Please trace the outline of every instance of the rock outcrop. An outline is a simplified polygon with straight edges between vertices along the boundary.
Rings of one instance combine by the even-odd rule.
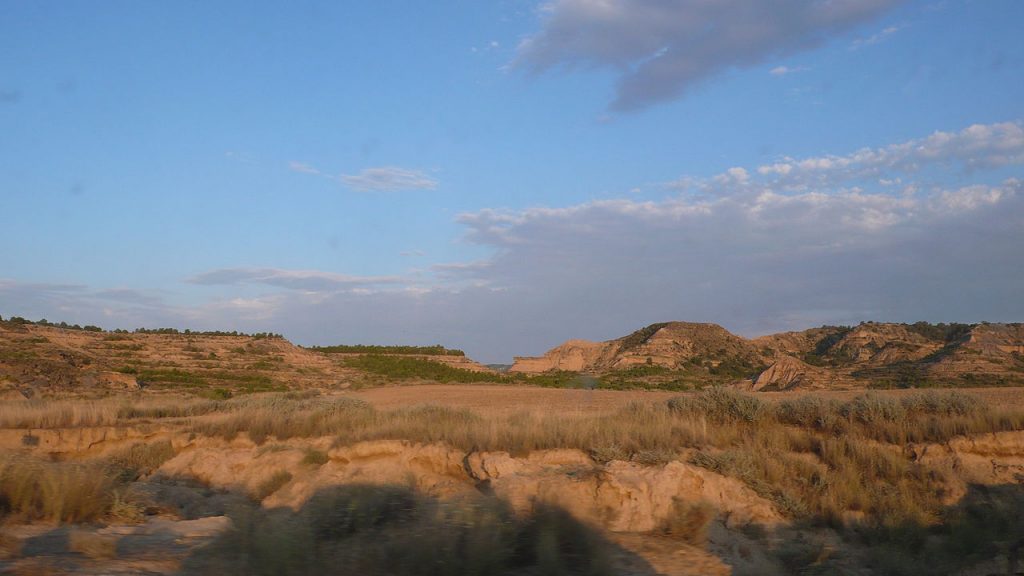
[[[755,524],[772,527],[783,519],[773,505],[737,480],[679,461],[655,467],[616,461],[600,466],[582,452],[568,449],[537,451],[523,457],[514,457],[504,452],[466,452],[436,444],[424,445],[401,441],[372,441],[328,450],[328,462],[318,467],[303,466],[304,441],[277,445],[273,451],[242,443],[204,439],[163,464],[158,473],[169,476],[194,478],[205,484],[262,496],[266,507],[287,506],[297,510],[312,496],[325,487],[354,483],[410,485],[422,493],[437,497],[472,495],[482,490],[500,497],[517,510],[527,512],[539,504],[554,504],[571,512],[575,516],[615,532],[645,532],[659,529],[671,513],[676,500],[707,502],[720,512],[722,520],[730,528]],[[291,472],[288,481],[269,495],[260,494],[261,487],[282,470]],[[313,443],[328,444],[329,438]]]
[[[777,358],[775,362],[754,379],[751,389],[755,391],[780,391],[798,389],[819,389],[833,387],[839,383],[840,378],[834,373],[828,370],[812,366],[792,356],[782,355]]]
[[[707,363],[714,365],[723,362],[738,362],[753,365],[761,361],[762,355],[750,342],[729,332],[720,326],[713,324],[681,322],[670,322],[651,325],[622,338],[603,342],[592,342],[584,340],[571,340],[551,350],[541,357],[517,357],[510,371],[524,373],[538,373],[553,370],[564,370],[584,372],[602,372],[646,365],[675,369],[694,363]]]
[[[571,340],[538,357],[519,357],[509,371],[530,374],[559,370],[604,374],[648,365],[710,382],[727,383],[728,377],[752,390],[786,390],[794,388],[860,387],[880,382],[895,386],[913,386],[926,380],[931,385],[1024,385],[1024,324],[904,324],[865,322],[853,327],[830,326],[745,339],[713,324],[674,322],[650,325],[623,338],[601,342]]]

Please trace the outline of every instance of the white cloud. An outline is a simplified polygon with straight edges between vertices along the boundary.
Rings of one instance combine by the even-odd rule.
[[[777,183],[795,185],[814,185],[834,186],[852,180],[871,177],[886,179],[885,175],[913,174],[930,165],[956,165],[972,170],[1024,164],[1024,129],[1019,123],[1007,122],[984,125],[973,125],[958,132],[937,131],[927,137],[878,148],[865,148],[847,155],[834,155],[796,159],[787,157],[773,163],[759,166],[756,172],[762,176],[775,178]]]
[[[732,68],[748,68],[778,58],[812,49],[835,35],[874,18],[902,0],[784,0],[773,2],[757,0],[552,0],[542,6],[543,25],[540,31],[522,41],[513,64],[539,72],[558,67],[570,69],[608,67],[619,73],[617,92],[610,108],[620,111],[635,110],[679,97],[696,84]]]
[[[279,332],[304,344],[341,342],[447,344],[487,361],[508,361],[513,354],[536,354],[570,337],[613,338],[648,323],[670,320],[715,321],[736,332],[753,334],[872,319],[891,321],[1022,321],[1024,313],[1024,178],[994,178],[1024,166],[1024,137],[1018,124],[981,125],[847,154],[783,160],[759,169],[737,166],[716,177],[691,178],[691,186],[715,192],[648,201],[632,197],[566,206],[508,210],[483,209],[458,216],[468,242],[491,250],[488,258],[432,266],[427,273],[405,276],[355,276],[326,271],[249,268],[213,270],[192,277],[190,283],[216,286],[221,298],[193,308],[169,307],[129,291],[97,291],[81,286],[34,285],[0,282],[1,313],[105,325],[188,326],[196,328]],[[916,180],[927,171],[929,183]],[[113,300],[113,314],[103,315]]]

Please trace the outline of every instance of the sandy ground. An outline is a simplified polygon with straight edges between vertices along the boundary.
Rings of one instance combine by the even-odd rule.
[[[666,400],[681,393],[675,392],[561,389],[515,386],[460,385],[419,385],[368,389],[350,393],[351,396],[365,400],[383,410],[423,404],[431,404],[470,409],[482,415],[504,415],[525,411],[541,413],[589,414],[610,413],[632,401],[654,402]],[[977,388],[957,390],[978,397],[996,407],[1024,408],[1024,388]],[[792,398],[802,394],[808,394],[843,400],[865,393],[864,389],[847,391],[760,393],[761,398],[770,399]],[[872,391],[879,394],[897,396],[916,393],[912,390]]]

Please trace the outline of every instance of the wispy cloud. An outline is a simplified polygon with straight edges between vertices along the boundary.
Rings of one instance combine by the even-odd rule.
[[[870,36],[856,39],[850,44],[850,49],[855,50],[880,43],[881,42],[900,31],[904,27],[898,26],[889,26]]]
[[[474,46],[469,49],[473,53],[488,52],[497,50],[502,46],[499,42],[495,40],[491,40],[485,44],[481,47]]]
[[[294,161],[289,161],[289,169],[293,171],[306,174],[319,175],[324,175],[321,171],[308,164],[302,162]]]
[[[662,0],[551,0],[541,7],[543,22],[540,31],[524,40],[518,47],[513,65],[540,72],[560,67],[571,70],[582,68],[607,67],[619,73],[616,95],[610,106],[615,111],[636,110],[680,97],[697,84],[732,68],[749,68],[777,58],[813,49],[830,38],[876,17],[903,0],[786,0],[771,3],[753,0],[681,0],[669,2]]]
[[[362,192],[376,192],[423,190],[435,190],[439,184],[437,180],[423,171],[392,166],[366,168],[355,174],[342,174],[335,176],[327,173],[307,163],[296,161],[290,161],[288,166],[290,170],[295,172],[323,177],[340,183],[354,190]]]
[[[437,188],[438,181],[425,173],[420,171],[391,166],[388,167],[367,168],[354,175],[340,175],[338,179],[351,188],[358,191],[391,191],[414,190],[432,190]]]
[[[768,71],[771,75],[779,77],[788,75],[809,70],[809,68],[804,66],[786,67],[788,66],[777,66]]]
[[[321,291],[341,290],[362,287],[398,284],[404,281],[398,276],[359,276],[312,270],[297,270],[274,268],[224,268],[201,273],[186,279],[188,283],[200,285],[232,285],[253,284],[300,290]]]

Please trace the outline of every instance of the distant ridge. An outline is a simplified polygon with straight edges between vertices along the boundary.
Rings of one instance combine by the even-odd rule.
[[[796,388],[845,388],[866,387],[1024,385],[1024,323],[941,324],[918,323],[910,324],[864,322],[855,327],[827,326],[748,339],[733,334],[715,323],[666,322],[649,325],[621,338],[602,342],[570,340],[537,357],[517,357],[509,371],[530,374],[552,371],[573,371],[599,374],[636,369],[645,366],[691,374],[704,372],[711,376],[728,377],[755,390],[782,390]]]
[[[362,355],[428,362],[427,366],[442,364],[462,371],[491,374],[491,370],[467,357],[460,351],[438,346],[336,346],[318,350],[296,346],[278,334],[180,330],[167,328],[109,332],[96,327],[29,321],[15,317],[0,321],[0,397],[25,398],[40,394],[60,394],[68,392],[103,395],[115,391],[161,390],[183,391],[220,398],[242,393],[318,388],[340,389],[364,382],[369,376],[356,362]]]

